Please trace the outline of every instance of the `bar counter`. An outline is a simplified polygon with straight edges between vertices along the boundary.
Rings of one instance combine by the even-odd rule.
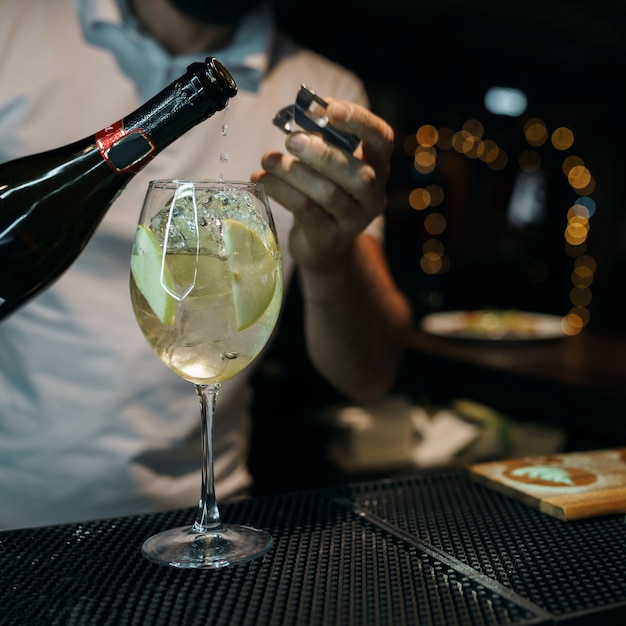
[[[626,624],[626,526],[623,516],[606,516],[571,522],[560,521],[472,481],[462,467],[425,471],[411,476],[239,500],[222,504],[222,518],[268,529],[276,541],[270,552],[253,562],[218,570],[179,570],[150,563],[139,554],[142,541],[154,532],[193,521],[194,509],[0,532],[0,624],[8,626],[95,626],[320,625],[454,625]]]

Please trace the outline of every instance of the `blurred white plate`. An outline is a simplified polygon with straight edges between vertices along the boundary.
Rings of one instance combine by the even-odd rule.
[[[561,326],[561,317],[557,316],[513,310],[507,310],[486,309],[484,310],[439,312],[427,315],[422,319],[421,324],[422,329],[431,334],[447,337],[466,339],[492,341],[528,341],[558,338],[564,336]]]

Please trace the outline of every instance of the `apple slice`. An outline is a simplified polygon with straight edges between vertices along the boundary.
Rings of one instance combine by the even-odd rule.
[[[274,255],[272,248],[276,247],[272,241],[268,248],[258,234],[244,223],[233,219],[224,219],[223,224],[224,241],[231,273],[232,287],[237,331],[244,330],[254,324],[263,314],[269,306],[273,298],[276,287],[276,267],[277,259]]]
[[[132,275],[138,288],[155,314],[164,325],[172,326],[175,318],[176,304],[176,299],[168,293],[173,291],[173,282],[171,273],[162,256],[162,248],[152,231],[146,225],[138,225],[131,260],[131,269]]]

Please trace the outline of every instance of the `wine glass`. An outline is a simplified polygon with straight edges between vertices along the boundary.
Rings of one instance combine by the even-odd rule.
[[[269,203],[263,185],[240,181],[156,180],[149,183],[136,232],[131,260],[130,291],[135,316],[146,339],[163,363],[184,379],[193,383],[200,402],[202,449],[203,453],[201,494],[195,521],[192,525],[164,531],[146,539],[141,550],[150,561],[180,568],[218,568],[251,560],[267,552],[272,546],[272,537],[265,531],[246,526],[222,523],[214,489],[213,458],[213,418],[220,385],[244,369],[260,352],[273,332],[282,303],[283,283],[281,256]]]

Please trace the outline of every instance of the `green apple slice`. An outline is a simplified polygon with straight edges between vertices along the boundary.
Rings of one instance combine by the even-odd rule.
[[[276,258],[273,253],[275,242],[271,242],[268,248],[257,233],[242,222],[232,219],[224,219],[223,224],[224,241],[231,273],[232,289],[235,310],[236,328],[240,331],[250,327],[260,318],[269,306],[273,298],[276,287]]]
[[[131,270],[136,286],[145,298],[150,307],[162,323],[167,326],[172,326],[175,318],[176,300],[166,290],[172,291],[173,283],[171,272],[162,257],[162,248],[152,231],[146,225],[138,225],[131,260]]]

